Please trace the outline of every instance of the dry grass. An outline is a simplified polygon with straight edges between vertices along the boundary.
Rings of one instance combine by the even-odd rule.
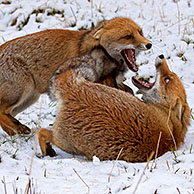
[[[176,151],[177,149],[177,145],[173,134],[171,130],[169,125],[169,121],[171,113],[171,107],[170,105],[169,112],[166,124],[168,128],[170,134],[172,138],[174,145]]]
[[[84,184],[87,188],[88,189],[88,193],[86,194],[90,194],[90,187],[89,186],[78,173],[73,167],[73,170],[79,178]]]
[[[142,179],[145,174],[145,172],[149,165],[150,160],[152,159],[154,155],[154,151],[152,152],[151,153],[147,161],[147,163],[144,169],[143,170],[143,171],[140,177],[139,178],[139,179],[132,194],[135,194],[140,184]]]
[[[118,160],[123,150],[123,149],[122,147],[118,154],[116,160],[113,161],[113,166],[111,170],[110,174],[108,178],[108,183],[110,183],[110,178],[112,174],[114,168],[117,160]]]

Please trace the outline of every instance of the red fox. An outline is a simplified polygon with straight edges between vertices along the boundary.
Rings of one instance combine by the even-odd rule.
[[[145,162],[152,152],[155,151],[159,141],[158,156],[160,156],[169,150],[178,148],[184,142],[184,138],[190,118],[190,111],[187,103],[185,90],[180,80],[176,74],[170,71],[163,55],[156,58],[156,79],[154,83],[146,83],[136,76],[131,79],[136,87],[137,86],[143,95],[143,101],[128,93],[111,87],[94,82],[98,80],[98,74],[95,68],[95,63],[90,67],[82,62],[85,60],[79,58],[67,62],[68,68],[58,71],[52,76],[50,87],[51,95],[59,102],[58,113],[52,130],[42,129],[38,131],[40,146],[43,156],[49,155],[54,157],[56,154],[49,143],[52,143],[68,153],[81,155],[85,155],[91,160],[93,156],[97,156],[101,160],[107,160],[116,159],[121,149],[122,149],[119,159],[125,160],[131,162]],[[162,138],[159,139],[160,133]]]
[[[141,29],[135,22],[128,18],[119,17],[102,22],[100,26],[92,30],[77,31],[63,30],[58,29],[52,30],[48,30],[24,36],[7,42],[0,46],[0,115],[0,124],[4,131],[11,135],[18,133],[22,133],[26,134],[30,133],[30,129],[14,118],[17,114],[21,112],[38,100],[40,94],[47,92],[49,85],[49,81],[52,75],[61,63],[68,58],[76,57],[89,52],[97,61],[100,66],[98,70],[104,72],[98,82],[110,85],[110,86],[131,92],[132,91],[122,84],[122,75],[120,79],[116,79],[117,75],[122,74],[128,70],[137,71],[138,67],[136,63],[136,55],[142,50],[147,50],[151,48],[152,44],[144,37]]]

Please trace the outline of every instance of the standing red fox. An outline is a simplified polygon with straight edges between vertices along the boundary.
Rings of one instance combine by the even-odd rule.
[[[102,76],[99,78],[99,82],[103,82],[111,86],[125,90],[120,74],[122,74],[128,70],[137,71],[138,69],[135,57],[140,51],[150,49],[152,45],[143,35],[140,27],[135,22],[128,18],[115,18],[111,20],[105,21],[98,27],[90,31],[78,31],[62,30],[58,29],[54,30],[47,30],[11,40],[0,46],[0,124],[4,131],[11,135],[18,133],[30,133],[30,129],[14,118],[17,114],[36,102],[40,95],[48,91],[49,81],[53,73],[62,62],[67,58],[76,57],[89,52],[96,61],[100,65],[99,70]]]
[[[190,111],[186,100],[186,96],[184,88],[178,76],[169,70],[163,55],[160,55],[157,59],[155,64],[157,73],[155,83],[146,83],[137,77],[132,78],[134,84],[139,88],[143,95],[144,102],[132,95],[126,92],[100,84],[92,82],[97,74],[94,67],[89,67],[83,63],[82,59],[78,60],[71,60],[72,65],[67,68],[57,72],[51,80],[51,96],[53,96],[59,101],[58,114],[52,131],[45,129],[38,130],[40,148],[44,156],[48,155],[54,156],[55,152],[49,143],[51,142],[65,151],[74,154],[86,155],[90,160],[95,155],[101,160],[115,159],[121,149],[123,149],[119,158],[131,162],[141,162],[145,161],[152,151],[156,151],[159,135],[161,132],[161,138],[159,142],[158,156],[159,156],[172,149],[178,148],[184,140],[184,137],[189,123]],[[64,67],[68,65],[64,64]]]

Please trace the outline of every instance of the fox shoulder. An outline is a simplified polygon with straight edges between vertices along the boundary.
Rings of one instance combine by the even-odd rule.
[[[49,89],[49,96],[54,100],[58,100],[57,95],[61,89],[62,91],[64,87],[73,87],[75,82],[78,84],[85,80],[87,80],[93,82],[97,82],[100,75],[99,76],[96,70],[96,61],[89,55],[82,55],[82,56],[69,59],[68,59],[62,63],[54,73],[50,80]]]

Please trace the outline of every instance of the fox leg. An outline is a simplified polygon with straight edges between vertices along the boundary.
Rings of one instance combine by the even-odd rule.
[[[30,82],[26,82],[24,87],[21,87],[17,84],[10,81],[4,81],[0,82],[0,124],[3,130],[10,135],[21,134],[29,134],[31,131],[28,127],[22,124],[16,119],[13,117],[22,110],[26,108],[35,100],[36,100],[39,95],[34,95],[35,92],[32,92],[32,83]],[[28,102],[29,100],[30,98],[30,103]]]
[[[47,156],[48,155],[52,157],[57,155],[56,154],[56,153],[52,147],[50,143],[54,143],[53,140],[53,132],[49,130],[42,128],[40,129],[39,129],[37,133],[38,133],[39,143],[41,151],[43,156]]]
[[[12,136],[18,133],[19,134],[29,134],[31,132],[29,128],[24,125],[23,125],[16,119],[10,115],[9,114],[5,114],[1,112],[0,113],[0,124],[2,128],[8,135]]]
[[[13,136],[17,134],[12,130],[9,128],[5,126],[7,125],[4,125],[1,121],[0,124],[2,128],[9,136]]]

